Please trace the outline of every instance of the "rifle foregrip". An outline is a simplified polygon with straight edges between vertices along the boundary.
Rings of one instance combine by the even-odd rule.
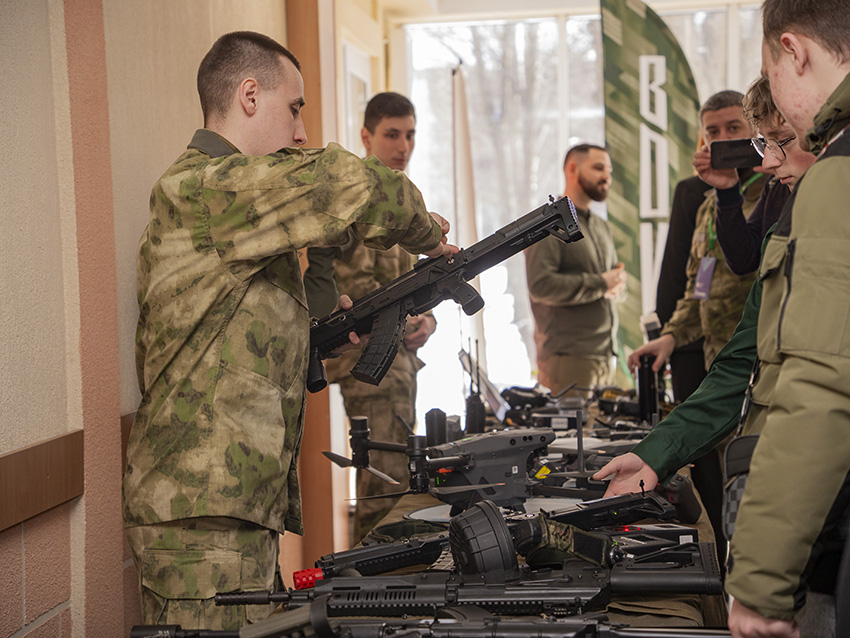
[[[372,329],[369,340],[358,361],[351,371],[351,375],[360,381],[374,385],[378,385],[389,369],[397,353],[404,330],[407,313],[402,307],[401,302],[387,307],[377,313],[372,325]]]
[[[309,356],[307,380],[307,390],[311,393],[315,393],[324,389],[328,384],[325,369],[317,348],[311,348]]]

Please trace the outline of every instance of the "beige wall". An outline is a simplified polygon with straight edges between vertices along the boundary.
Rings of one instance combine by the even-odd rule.
[[[103,0],[110,115],[118,299],[122,413],[134,412],[140,399],[136,378],[133,343],[138,312],[135,294],[135,255],[138,240],[147,222],[150,188],[159,176],[186,147],[194,131],[203,125],[195,81],[198,64],[215,40],[226,32],[245,29],[260,31],[285,44],[285,4],[279,0],[147,0],[143,2],[126,2],[122,0]]]
[[[63,239],[74,238],[74,206],[68,201],[70,140],[68,120],[67,75],[61,46],[54,66],[54,39],[64,46],[64,25],[61,18],[52,20],[48,1],[11,0],[4,2],[0,24],[0,57],[3,61],[0,100],[0,137],[3,141],[3,152],[0,156],[0,190],[4,195],[0,240],[0,362],[0,454],[64,432],[68,429],[69,409],[75,413],[71,418],[79,425],[79,404],[69,397],[68,377],[79,377],[77,329],[64,330],[78,325],[78,301],[66,307],[66,290],[76,291],[75,246]]]
[[[0,110],[0,140],[0,192],[4,192],[0,245],[0,456],[80,428],[84,433],[85,495],[0,532],[0,636],[124,636],[138,617],[135,571],[124,548],[120,508],[120,416],[135,410],[139,398],[135,373],[133,344],[137,312],[134,267],[137,241],[146,223],[150,186],[187,144],[194,130],[202,125],[194,78],[200,59],[219,34],[238,29],[258,30],[287,43],[284,0],[4,0],[0,12]],[[375,90],[385,86],[379,2],[338,0],[336,13],[332,0],[320,0],[321,14],[338,18],[332,37],[338,46],[341,34],[367,49],[375,59]],[[329,64],[322,60],[322,82],[336,89],[336,49]],[[324,109],[334,120],[334,95]]]

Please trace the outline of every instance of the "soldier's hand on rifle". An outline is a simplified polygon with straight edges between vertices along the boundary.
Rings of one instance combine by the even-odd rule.
[[[349,343],[339,347],[332,351],[336,355],[365,346],[368,341],[369,335],[360,335],[352,331],[349,335]],[[340,310],[349,310],[353,307],[353,303],[348,295],[341,295],[333,312]]]
[[[608,497],[617,495],[653,490],[658,483],[658,477],[656,473],[644,460],[632,452],[616,457],[592,476],[593,480],[602,480],[613,475],[604,496]],[[643,486],[639,485],[643,480]]]
[[[652,366],[653,372],[658,372],[668,361],[675,347],[675,339],[672,334],[668,333],[641,346],[631,353],[627,361],[630,370],[634,375],[640,366],[640,357],[645,354],[651,354],[656,356]]]
[[[447,234],[450,229],[450,223],[438,214],[431,212],[430,214],[434,220],[440,225],[442,232],[442,237],[440,242],[436,247],[429,251],[422,253],[429,257],[437,257],[445,255],[455,255],[460,249],[456,246],[448,243]]]
[[[436,321],[432,315],[420,315],[408,318],[406,328],[407,330],[404,337],[404,344],[407,349],[414,352],[424,345],[428,339],[434,332],[436,328]]]

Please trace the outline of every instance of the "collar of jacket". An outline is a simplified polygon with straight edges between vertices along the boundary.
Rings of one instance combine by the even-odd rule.
[[[223,137],[208,129],[198,129],[194,134],[190,143],[187,148],[197,149],[213,158],[226,156],[240,152],[237,148]]]
[[[807,132],[806,137],[811,152],[816,155],[820,153],[834,135],[850,124],[850,74],[848,74],[835,90],[814,118],[814,126]]]

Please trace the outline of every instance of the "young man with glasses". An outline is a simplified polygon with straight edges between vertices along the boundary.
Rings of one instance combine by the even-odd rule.
[[[713,169],[711,165],[710,150],[702,149],[694,155],[694,166],[702,180],[715,187],[717,195],[716,233],[729,269],[740,276],[758,269],[762,241],[769,228],[776,222],[783,207],[790,194],[789,189],[782,186],[789,169],[783,169],[783,176],[774,176],[765,186],[758,201],[749,216],[743,216],[743,198],[740,193],[740,183],[738,173],[733,169]],[[784,127],[784,133],[791,133],[780,137],[782,145],[790,143],[794,135],[787,126],[773,104],[767,81],[759,76],[750,86],[743,100],[744,112],[754,128],[770,139],[780,128]],[[752,144],[764,159],[766,147],[771,160],[768,165],[758,169],[772,174],[776,159],[785,160],[785,152],[775,140],[766,146],[765,137],[751,139]],[[808,164],[800,170],[794,170],[801,176]]]

